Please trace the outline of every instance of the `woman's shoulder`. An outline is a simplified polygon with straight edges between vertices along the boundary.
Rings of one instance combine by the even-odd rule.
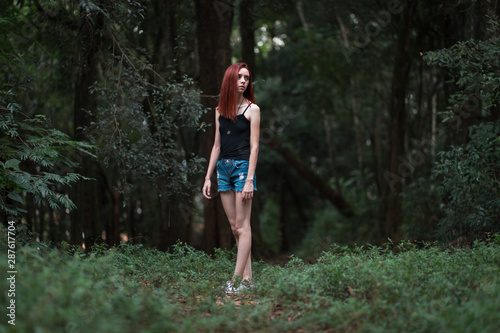
[[[260,119],[260,108],[257,104],[253,103],[252,102],[249,106],[247,114],[249,114],[246,116],[248,120],[252,121],[252,119],[256,119],[256,120]]]
[[[258,112],[260,112],[260,107],[255,103],[251,103],[249,106],[249,111]]]
[[[215,115],[218,120],[220,117],[223,117],[221,113],[220,112],[218,107],[216,107],[215,110]]]

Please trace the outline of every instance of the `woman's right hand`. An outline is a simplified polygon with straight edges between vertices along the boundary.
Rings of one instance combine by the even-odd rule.
[[[209,179],[205,179],[204,185],[202,190],[203,192],[204,197],[208,199],[211,199],[210,190],[211,192],[211,180]]]

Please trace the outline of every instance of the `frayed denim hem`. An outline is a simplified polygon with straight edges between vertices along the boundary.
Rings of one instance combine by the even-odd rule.
[[[227,192],[232,191],[240,193],[244,190],[242,189],[236,189],[230,188],[228,189],[218,189],[218,192]],[[258,188],[254,187],[254,192],[258,190],[256,189]]]

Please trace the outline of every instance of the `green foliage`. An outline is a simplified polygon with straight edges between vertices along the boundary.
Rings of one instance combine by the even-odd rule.
[[[109,249],[104,246],[94,247],[87,255],[80,251],[60,252],[39,244],[17,248],[16,311],[16,327],[8,327],[13,332],[78,331],[113,332],[165,332],[266,331],[279,332],[299,331],[382,332],[496,332],[500,307],[500,234],[489,243],[475,243],[472,248],[444,251],[429,243],[421,247],[411,243],[359,247],[352,250],[338,245],[326,250],[315,265],[306,264],[301,258],[292,257],[286,265],[280,266],[260,262],[254,263],[254,287],[234,297],[224,295],[224,284],[230,278],[234,263],[234,251],[217,251],[213,257],[179,242],[167,253],[134,245],[123,245]],[[5,236],[0,243],[0,269],[7,271]],[[8,290],[7,280],[3,279],[0,283],[2,290]],[[4,305],[8,293],[2,293],[0,299]]]
[[[161,86],[151,88],[146,83],[146,78],[131,68],[122,68],[120,76],[115,78],[108,78],[113,84],[106,83],[95,85],[90,92],[96,94],[101,102],[97,112],[98,119],[88,131],[100,148],[99,157],[107,167],[115,168],[119,171],[120,181],[123,185],[122,189],[127,189],[140,179],[145,179],[163,195],[183,194],[193,186],[190,177],[202,171],[201,163],[205,160],[183,150],[182,143],[182,131],[186,129],[194,133],[200,127],[200,119],[205,110],[197,100],[199,92],[195,89],[193,80],[184,75],[177,83],[173,76],[163,79]]]
[[[434,175],[442,179],[440,190],[443,198],[443,206],[446,216],[440,222],[440,236],[448,241],[464,236],[468,238],[474,238],[485,232],[500,230],[500,181],[497,177],[500,173],[500,120],[495,123],[488,123],[470,128],[472,139],[464,146],[452,146],[451,150],[439,153],[440,160],[435,164]]]
[[[469,128],[470,141],[463,145],[451,146],[451,150],[440,152],[432,174],[442,180],[440,190],[443,200],[442,207],[446,216],[440,221],[439,233],[442,239],[453,240],[461,237],[474,238],[485,232],[491,232],[500,228],[500,184],[498,177],[500,166],[500,122],[496,119],[495,122],[483,122]],[[455,130],[459,129],[464,119],[492,118],[490,113],[500,105],[500,38],[495,36],[499,31],[499,21],[489,21],[491,37],[484,40],[470,40],[458,43],[447,49],[426,53],[424,59],[427,63],[445,68],[458,88],[450,97],[447,109],[443,114],[443,122],[456,125]]]
[[[446,112],[442,112],[444,122],[455,122],[457,129],[464,119],[480,114],[487,116],[493,107],[497,107],[500,102],[500,37],[493,37],[483,40],[476,40],[472,39],[458,43],[446,49],[426,53],[423,58],[429,64],[445,68],[458,88],[450,97]],[[490,21],[491,34],[500,32],[498,21]]]
[[[11,90],[5,91],[1,90],[0,95],[0,208],[10,216],[17,217],[26,211],[19,206],[23,203],[23,197],[30,193],[38,204],[46,204],[53,208],[63,207],[70,210],[75,208],[73,202],[66,196],[61,193],[61,186],[67,186],[81,179],[89,179],[78,174],[66,171],[78,166],[70,154],[77,151],[92,155],[92,146],[85,143],[72,141],[67,135],[51,127],[44,115],[38,115],[32,118],[23,114],[20,105],[14,101],[15,93]]]
[[[143,32],[138,30],[146,25],[144,13],[147,7],[143,1],[113,2],[113,9],[106,12],[106,28],[107,36],[120,51],[120,56],[115,51],[103,52],[102,57],[103,76],[90,88],[90,92],[97,101],[97,109],[87,111],[95,119],[85,131],[100,148],[98,158],[110,170],[118,171],[110,176],[110,183],[129,195],[135,185],[152,186],[160,196],[165,196],[174,201],[174,196],[184,196],[193,186],[192,176],[199,174],[203,169],[201,163],[205,160],[195,155],[190,142],[196,136],[197,130],[205,128],[200,119],[206,111],[199,101],[199,91],[194,80],[187,75],[178,72],[177,59],[173,59],[174,65],[161,65],[152,62],[159,61],[143,47],[143,41],[131,41],[129,34],[133,30],[139,39],[147,37],[140,36]],[[132,47],[137,42],[137,50]],[[178,43],[182,44],[180,35]],[[123,19],[121,24],[115,23]]]
[[[99,187],[85,190],[100,195],[91,225],[97,235],[105,231],[109,242],[109,221],[119,221],[119,232],[155,245],[174,242],[178,238],[199,242],[188,235],[204,233],[202,214],[196,212],[203,207],[199,189],[195,194],[189,190],[199,185],[202,160],[196,156],[204,138],[200,134],[200,116],[204,112],[196,86],[198,80],[217,79],[218,75],[199,78],[200,56],[210,51],[200,49],[196,33],[197,22],[205,17],[196,13],[196,1],[58,1],[0,1],[0,62],[0,70],[10,84],[4,91],[16,87],[17,100],[23,103],[22,110],[36,120],[35,114],[41,113],[55,122],[54,127],[67,134],[74,131],[74,105],[83,90],[75,91],[85,74],[81,66],[84,55],[96,50],[97,71],[93,77],[87,116],[91,122],[85,132],[99,148],[97,165],[86,168],[99,182]],[[388,168],[391,126],[391,77],[401,69],[394,66],[401,13],[390,10],[398,1],[323,1],[257,0],[220,6],[224,1],[215,1],[218,14],[233,10],[235,18],[251,18],[255,34],[255,94],[262,111],[261,140],[258,169],[259,195],[256,199],[265,242],[276,245],[272,251],[295,250],[302,243],[305,254],[316,257],[333,242],[352,243],[380,237],[385,231],[384,220],[387,181],[381,177]],[[445,6],[435,1],[419,1],[412,21],[409,53],[412,63],[409,82],[399,82],[407,88],[404,150],[411,156],[415,143],[435,136],[434,108],[444,108],[443,96],[454,88],[442,92],[442,78],[435,69],[419,65],[418,51],[436,49],[450,40],[449,27],[456,27],[456,39],[475,33],[483,26],[483,13],[491,13],[489,2],[469,0],[453,6]],[[452,98],[445,117],[457,126],[484,121],[498,99],[498,37],[482,40],[461,42],[450,49],[426,53],[425,60],[449,71],[459,88]],[[404,231],[423,238],[433,234],[427,223],[441,216],[437,187],[430,179],[430,158],[404,176],[398,174],[404,183]],[[335,188],[334,173],[342,188],[342,195],[355,211],[356,219],[346,219],[268,144],[278,137],[326,182]],[[64,211],[40,211],[30,222],[32,229],[59,243],[71,228],[71,238],[81,226],[72,224]],[[14,173],[16,165],[34,175],[45,171],[64,178],[70,174],[60,172],[60,162],[37,171],[34,163],[15,158],[2,159],[2,166]],[[248,56],[235,51],[243,43],[235,19],[231,41],[233,61]],[[34,212],[36,203],[13,189],[7,198],[17,204],[21,197]],[[66,178],[40,179],[53,184],[47,188],[58,193]],[[453,133],[438,129],[439,138],[447,143],[454,140]],[[83,37],[92,31],[96,34],[96,45]],[[439,142],[432,145],[432,152],[441,149]],[[59,218],[56,225],[52,225],[53,216]]]
[[[29,46],[36,50],[37,40],[31,43],[30,39],[34,34],[31,28],[34,24],[30,15],[20,15],[17,8],[9,4],[2,3],[0,6],[5,17],[0,22],[0,34],[5,37],[1,41],[0,70],[2,77],[0,84],[0,211],[10,218],[19,218],[24,212],[23,203],[28,202],[49,206],[53,209],[59,208],[69,210],[75,209],[75,205],[66,194],[66,188],[77,181],[89,179],[73,171],[79,166],[80,154],[92,155],[95,147],[83,142],[75,142],[66,134],[57,129],[46,114],[41,114],[40,106],[33,92],[34,81],[40,79],[47,87],[47,76],[34,74],[40,70],[33,70],[33,61],[44,67],[44,59],[34,60],[36,52],[27,52],[24,48]],[[43,100],[50,100],[45,94]],[[22,7],[24,3],[20,2],[18,6]],[[54,95],[52,90],[49,95]]]

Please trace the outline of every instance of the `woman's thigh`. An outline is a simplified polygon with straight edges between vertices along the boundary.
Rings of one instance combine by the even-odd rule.
[[[250,223],[252,203],[252,199],[242,200],[242,192],[236,192],[235,199],[236,220],[236,224],[240,227],[250,227]]]
[[[221,200],[227,217],[231,225],[238,228],[245,227],[250,227],[251,209],[252,203],[252,199],[242,200],[242,192],[237,192],[230,190],[232,191],[220,192]]]
[[[236,223],[236,193],[232,190],[228,190],[230,191],[220,192],[220,195],[221,199],[224,209],[224,210],[229,221],[232,225]]]

